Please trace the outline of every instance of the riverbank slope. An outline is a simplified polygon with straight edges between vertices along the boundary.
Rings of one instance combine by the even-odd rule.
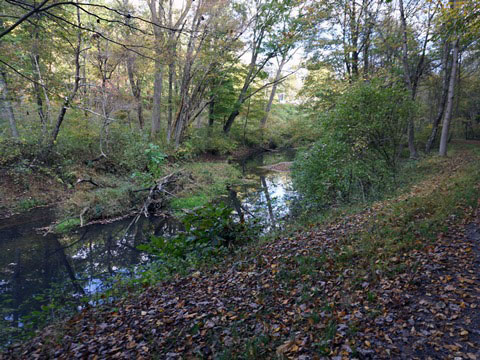
[[[478,209],[480,194],[479,145],[462,145],[448,158],[429,157],[418,164],[418,171],[429,175],[405,192],[391,199],[376,203],[354,214],[338,214],[328,222],[310,224],[285,233],[265,243],[250,245],[218,265],[204,268],[185,277],[178,276],[103,308],[88,309],[61,325],[47,328],[35,339],[10,349],[3,357],[71,358],[75,357],[122,358],[269,358],[280,357],[310,359],[322,357],[356,358],[442,358],[457,357],[474,359],[479,357],[478,315],[475,309],[480,305],[480,280],[477,276],[480,270],[480,216]]]

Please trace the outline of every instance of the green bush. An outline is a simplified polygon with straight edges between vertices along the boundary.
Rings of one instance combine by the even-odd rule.
[[[404,89],[398,86],[386,86],[373,80],[369,82],[360,82],[354,85],[344,94],[340,96],[335,107],[320,119],[321,138],[309,150],[299,153],[293,165],[293,179],[298,190],[310,199],[323,204],[352,201],[356,198],[365,198],[375,190],[383,188],[394,179],[399,166],[402,146],[405,139],[406,128],[409,117],[415,115],[415,106]]]
[[[202,256],[214,252],[217,248],[241,244],[246,242],[254,237],[257,233],[258,228],[251,224],[246,224],[242,222],[237,222],[234,218],[232,208],[223,203],[217,204],[211,203],[203,207],[198,208],[185,215],[182,219],[184,230],[171,237],[152,237],[151,242],[147,244],[139,245],[139,249],[160,257],[169,257],[184,258],[189,254],[196,253]]]

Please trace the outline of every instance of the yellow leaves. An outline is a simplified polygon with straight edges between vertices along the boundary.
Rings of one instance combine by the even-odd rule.
[[[302,344],[300,340],[289,340],[277,347],[276,352],[277,356],[281,356],[287,353],[294,353],[298,352],[301,348],[300,347]]]
[[[461,277],[458,277],[458,280],[462,283],[474,284],[475,282],[474,280],[463,277],[459,276]]]
[[[457,345],[451,344],[447,344],[443,345],[443,347],[454,352],[459,351],[461,347]]]

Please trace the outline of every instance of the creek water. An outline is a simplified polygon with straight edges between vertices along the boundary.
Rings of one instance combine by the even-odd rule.
[[[42,234],[38,229],[49,225],[56,220],[55,208],[39,208],[23,214],[0,220],[0,327],[23,327],[22,317],[40,308],[43,303],[42,295],[49,291],[64,291],[73,294],[92,294],[103,290],[110,285],[106,280],[117,274],[131,275],[131,269],[150,260],[149,256],[136,248],[139,244],[147,242],[151,235],[170,235],[177,231],[178,224],[168,218],[152,217],[148,218],[142,217],[134,225],[129,227],[132,219],[126,219],[108,224],[86,226],[66,234]],[[266,170],[264,166],[292,160],[294,156],[293,151],[263,153],[239,162],[245,181],[244,185],[235,186],[233,190],[247,216],[254,216],[260,219],[267,229],[277,226],[280,220],[289,214],[292,202],[295,194],[291,187],[289,172],[278,172]]]

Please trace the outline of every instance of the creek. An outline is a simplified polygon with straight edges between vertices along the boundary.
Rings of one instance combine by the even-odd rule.
[[[47,226],[56,221],[55,208],[38,208],[26,213],[0,220],[0,343],[9,342],[5,337],[5,328],[18,328],[23,326],[22,318],[39,309],[49,291],[62,291],[66,293],[85,295],[97,293],[109,287],[113,275],[131,276],[134,268],[149,261],[150,257],[136,248],[139,244],[147,242],[151,235],[172,235],[178,228],[177,223],[169,218],[151,217],[140,217],[139,221],[130,226],[132,219],[126,219],[108,224],[91,225],[79,228],[66,234],[43,234],[39,229]],[[282,219],[290,214],[295,194],[291,186],[290,173],[285,171],[272,171],[267,166],[293,160],[294,151],[282,151],[262,153],[238,162],[245,180],[245,184],[233,187],[233,191],[246,215],[258,217],[266,230],[278,226]]]

